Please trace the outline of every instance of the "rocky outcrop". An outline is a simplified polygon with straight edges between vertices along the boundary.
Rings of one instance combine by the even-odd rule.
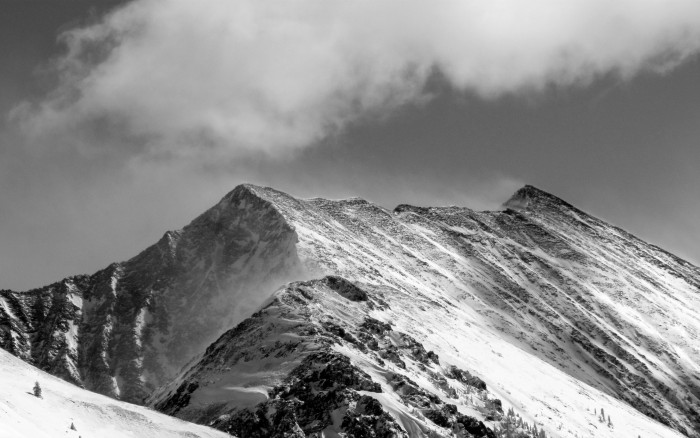
[[[333,425],[338,418],[342,417],[341,429],[349,433],[357,433],[362,429],[369,434],[400,437],[406,435],[391,417],[385,413],[380,403],[367,401],[372,397],[358,395],[360,391],[381,392],[381,387],[364,372],[351,364],[348,358],[339,354],[330,352],[319,352],[307,356],[288,376],[281,385],[274,387],[270,393],[271,400],[260,404],[253,408],[237,410],[217,417],[211,424],[215,428],[240,436],[265,437],[296,435],[303,437],[319,434]],[[366,408],[371,405],[370,413]]]

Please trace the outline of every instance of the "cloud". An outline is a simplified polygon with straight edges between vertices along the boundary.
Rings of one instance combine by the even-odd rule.
[[[645,71],[664,73],[700,51],[700,3],[696,0],[480,0],[284,0],[134,0],[92,24],[67,31],[60,36],[66,50],[54,63],[59,86],[41,100],[16,106],[12,116],[30,137],[63,138],[86,145],[106,144],[138,154],[191,156],[230,157],[253,151],[274,155],[291,153],[365,119],[387,115],[403,105],[419,103],[430,97],[425,85],[437,74],[455,90],[487,98],[556,87],[583,86],[606,74],[626,79]]]

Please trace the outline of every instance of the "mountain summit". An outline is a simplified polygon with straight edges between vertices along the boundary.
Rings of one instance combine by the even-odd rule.
[[[700,436],[700,349],[700,269],[529,185],[517,191],[501,211],[479,212],[459,207],[415,207],[404,204],[391,211],[362,200],[298,199],[270,188],[242,184],[183,229],[167,233],[160,241],[129,261],[114,264],[91,276],[78,276],[29,292],[0,291],[0,345],[17,356],[70,381],[117,398],[149,404],[166,413],[217,427],[239,436],[497,436],[540,436],[651,437]]]
[[[531,205],[535,206],[538,205],[542,206],[551,205],[561,205],[573,208],[572,206],[561,199],[549,193],[530,185],[525,185],[513,194],[509,200],[504,205],[505,207],[518,209],[519,208],[526,208]]]

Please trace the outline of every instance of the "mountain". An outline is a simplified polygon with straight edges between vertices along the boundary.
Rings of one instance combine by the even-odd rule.
[[[166,233],[158,242],[127,262],[113,264],[94,275],[72,277],[42,288],[25,292],[0,291],[0,347],[46,371],[91,390],[127,401],[139,402],[155,388],[165,383],[189,360],[226,330],[254,311],[266,298],[264,290],[269,289],[268,296],[280,283],[299,277],[299,261],[295,251],[295,232],[269,203],[242,186],[181,230]]]
[[[60,436],[71,438],[88,437],[115,438],[145,436],[156,438],[171,438],[175,437],[190,438],[223,438],[231,436],[219,431],[179,420],[143,407],[119,401],[84,390],[42,371],[0,349],[0,438],[30,437],[35,438],[53,438]],[[41,398],[35,397],[32,392],[36,381],[41,387]]]
[[[342,200],[298,199],[269,188],[241,185],[181,231],[167,233],[162,240],[133,259],[90,276],[74,277],[36,291],[0,293],[0,343],[10,352],[68,380],[121,399],[140,401],[159,385],[146,402],[164,412],[245,436],[338,436],[341,431],[356,436],[507,436],[513,427],[533,437],[533,425],[550,436],[643,437],[700,436],[700,269],[529,185],[517,191],[501,211],[479,212],[460,207],[427,208],[401,205],[391,211],[357,198]]]

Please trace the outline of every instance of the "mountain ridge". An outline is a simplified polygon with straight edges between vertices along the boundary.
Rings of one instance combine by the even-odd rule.
[[[488,382],[492,397],[501,399],[534,424],[537,416],[564,416],[572,427],[571,435],[546,421],[539,423],[551,436],[569,436],[598,428],[578,411],[593,409],[584,400],[619,400],[691,437],[698,435],[700,420],[696,408],[700,399],[700,374],[694,362],[700,354],[693,346],[700,329],[700,318],[692,310],[699,302],[700,269],[584,212],[551,194],[527,185],[521,189],[498,211],[474,211],[464,207],[417,207],[401,204],[391,211],[356,197],[343,200],[298,199],[271,188],[242,184],[226,194],[222,200],[179,231],[165,233],[159,242],[126,263],[112,265],[94,276],[75,277],[91,284],[79,298],[90,304],[98,294],[121,297],[122,312],[113,313],[130,320],[116,335],[134,340],[126,344],[105,331],[108,322],[85,323],[86,318],[76,314],[57,330],[36,318],[31,306],[46,299],[21,304],[17,293],[0,292],[0,322],[2,347],[32,359],[33,349],[60,355],[61,347],[46,350],[37,337],[36,326],[52,333],[70,333],[78,320],[78,333],[100,338],[82,356],[101,357],[103,351],[110,353],[95,372],[125,391],[111,395],[141,401],[146,389],[175,383],[207,358],[206,341],[192,347],[186,358],[159,379],[148,375],[148,353],[157,347],[154,336],[134,336],[142,310],[141,330],[158,334],[175,346],[193,327],[202,330],[218,311],[236,314],[201,336],[215,343],[230,328],[244,322],[256,310],[269,305],[293,281],[317,281],[330,275],[361,286],[362,291],[374,291],[388,306],[384,311],[369,310],[373,318],[392,324],[392,330],[409,336],[447,361],[431,371],[458,386],[462,384],[448,377],[449,364],[471,372]],[[371,371],[379,364],[348,341],[340,341],[343,354],[386,389],[381,404],[393,419],[413,417],[416,406],[392,395],[396,390],[390,379]],[[430,411],[457,429],[466,411],[496,430],[499,426],[464,400],[452,400],[417,367],[421,391],[448,397],[440,404],[431,404]],[[148,307],[170,302],[193,309],[194,298],[215,312],[197,311],[202,320],[195,326],[157,317]],[[537,370],[535,382],[557,381],[562,394],[514,380],[518,373],[499,351]],[[326,287],[313,283],[309,290],[320,306],[329,305]],[[359,316],[342,320],[341,329],[354,334],[363,323]],[[437,423],[419,418],[398,424],[429,430]],[[363,415],[350,391],[346,409],[350,419]],[[657,429],[620,406],[618,416]],[[134,374],[124,373],[124,362],[109,362],[113,355],[128,357]],[[572,399],[553,406],[541,400],[546,396],[561,398],[563,393]],[[382,338],[375,340],[390,357],[396,345]],[[314,327],[325,334],[324,312],[312,312],[319,325]],[[267,389],[286,384],[282,370]],[[625,419],[625,432],[646,432],[630,424]],[[221,301],[222,293],[235,284],[234,295]],[[96,388],[82,373],[78,382]],[[469,345],[472,352],[460,354],[460,345]],[[216,388],[216,375],[211,383],[196,386]],[[239,277],[244,267],[253,277]],[[607,432],[598,430],[596,436],[616,436]],[[384,422],[378,410],[373,421]],[[211,417],[198,417],[198,421],[214,421]],[[326,425],[338,431],[341,424]],[[456,405],[457,414],[445,406]],[[176,279],[195,277],[197,282]],[[167,395],[153,403],[163,403]]]

